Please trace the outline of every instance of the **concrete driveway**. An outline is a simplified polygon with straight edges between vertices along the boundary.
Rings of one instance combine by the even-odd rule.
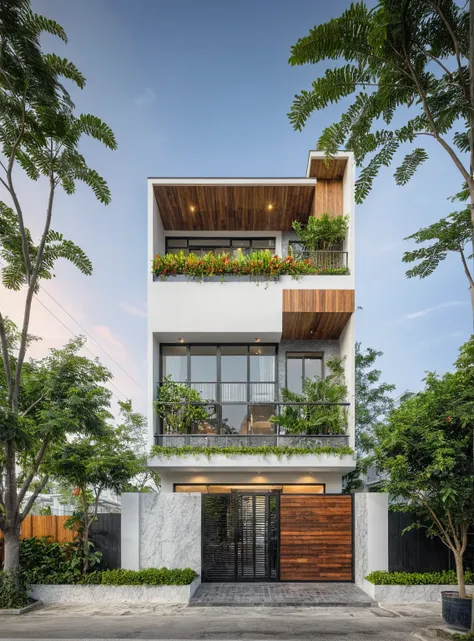
[[[52,606],[18,617],[0,616],[0,639],[24,639],[145,639],[176,640],[207,639],[228,641],[233,640],[288,640],[293,639],[327,641],[397,641],[414,639],[413,633],[419,633],[429,625],[440,624],[440,604],[419,604],[415,606],[387,606],[369,608],[331,607],[306,607],[302,608],[286,607],[224,607],[188,608],[184,606],[148,606],[144,605],[114,606]]]

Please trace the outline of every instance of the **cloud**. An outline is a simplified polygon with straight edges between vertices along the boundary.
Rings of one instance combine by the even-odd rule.
[[[120,305],[121,309],[133,316],[136,316],[146,318],[147,316],[147,312],[127,302],[121,302]]]
[[[450,301],[442,303],[435,306],[426,308],[418,311],[406,314],[396,321],[398,323],[425,317],[444,309],[468,304],[468,301]]]
[[[152,88],[148,87],[145,91],[137,96],[134,101],[136,106],[139,108],[142,108],[150,105],[154,103],[156,99],[156,95]]]

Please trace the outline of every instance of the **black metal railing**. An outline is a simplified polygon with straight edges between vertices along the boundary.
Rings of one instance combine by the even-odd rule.
[[[309,259],[314,267],[322,270],[325,269],[348,269],[348,251],[330,250],[301,250],[293,249],[292,252],[293,257],[299,259]]]
[[[282,444],[305,447],[316,438],[323,439],[326,444],[347,444],[347,414],[348,402],[333,403],[328,401],[310,402],[288,402],[280,400],[278,382],[194,382],[178,383],[199,392],[199,399],[192,401],[178,393],[176,400],[169,400],[169,394],[164,401],[158,395],[157,408],[160,417],[159,431],[155,436],[156,443],[172,446],[193,445],[215,445],[224,447],[237,444],[268,445]],[[202,412],[191,412],[192,408],[200,408]]]

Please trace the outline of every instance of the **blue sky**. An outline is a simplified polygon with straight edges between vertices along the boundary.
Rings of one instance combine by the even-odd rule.
[[[33,9],[62,23],[70,37],[67,47],[47,37],[45,47],[71,59],[87,77],[86,90],[73,93],[78,110],[98,115],[114,129],[120,148],[113,153],[90,141],[82,146],[90,164],[106,178],[112,191],[112,205],[105,207],[96,202],[92,194],[80,185],[74,197],[58,196],[53,227],[77,242],[93,260],[95,275],[86,278],[67,265],[60,265],[55,280],[44,287],[102,345],[134,380],[138,386],[90,340],[88,348],[114,371],[117,397],[131,397],[139,410],[146,411],[146,283],[148,270],[146,250],[146,180],[147,176],[304,176],[308,150],[314,148],[322,129],[337,118],[343,106],[330,108],[313,116],[302,134],[293,132],[286,115],[295,93],[308,86],[325,66],[292,68],[287,63],[290,46],[315,24],[339,15],[349,1],[298,0],[297,4],[284,0],[244,0],[234,3],[211,0],[67,0],[32,0]],[[385,353],[380,362],[385,380],[396,383],[398,392],[419,388],[425,369],[444,371],[451,366],[460,344],[469,336],[472,325],[467,286],[456,258],[448,259],[435,275],[424,281],[406,279],[400,255],[410,246],[401,239],[453,210],[446,198],[459,190],[461,179],[444,152],[432,146],[430,160],[404,189],[395,185],[391,170],[382,171],[369,198],[356,211],[356,272],[357,320],[356,339]],[[45,337],[38,351],[64,343],[71,333],[37,303],[33,330]],[[32,229],[42,217],[44,197],[43,185],[30,186],[20,175]],[[41,300],[75,333],[82,331],[56,303],[43,294]],[[7,311],[15,318],[21,301],[6,295]]]

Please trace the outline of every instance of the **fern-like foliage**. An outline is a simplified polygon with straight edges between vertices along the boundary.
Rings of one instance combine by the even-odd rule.
[[[416,277],[425,278],[433,273],[438,266],[447,257],[450,252],[458,253],[464,262],[473,257],[466,254],[466,246],[472,242],[472,228],[470,207],[469,206],[458,212],[455,212],[435,223],[418,231],[404,240],[414,240],[417,245],[424,245],[403,254],[403,263],[417,263],[405,273],[408,278]],[[464,269],[469,269],[465,263]]]
[[[289,62],[292,66],[332,61],[337,63],[312,82],[311,88],[303,90],[295,96],[288,117],[295,130],[302,130],[313,113],[343,100],[350,101],[339,121],[325,128],[318,139],[317,147],[324,150],[329,158],[342,148],[352,150],[361,170],[356,185],[356,201],[360,203],[366,198],[381,167],[390,166],[399,148],[411,144],[421,135],[433,136],[437,140],[446,135],[453,153],[465,153],[470,147],[468,134],[469,116],[472,107],[469,94],[468,35],[469,19],[468,8],[450,0],[427,2],[416,0],[382,0],[370,10],[363,1],[354,3],[338,17],[315,27],[292,47]],[[395,170],[395,179],[398,185],[405,185],[428,156],[424,149],[417,147],[408,151],[401,165]],[[399,128],[391,126],[395,112],[405,119],[405,125]],[[466,124],[466,131],[453,131],[460,121]]]
[[[27,283],[27,278],[18,219],[13,210],[4,203],[0,201],[0,256],[2,260],[1,275],[3,285],[8,289],[17,291]],[[84,275],[90,275],[92,271],[92,263],[80,247],[69,240],[64,239],[63,235],[51,229],[46,236],[43,254],[38,273],[38,280],[35,287],[35,291],[39,290],[40,280],[50,280],[54,275],[54,269],[56,261],[63,258],[75,265]],[[38,245],[33,242],[30,231],[26,229],[29,253],[34,264],[38,255]]]

